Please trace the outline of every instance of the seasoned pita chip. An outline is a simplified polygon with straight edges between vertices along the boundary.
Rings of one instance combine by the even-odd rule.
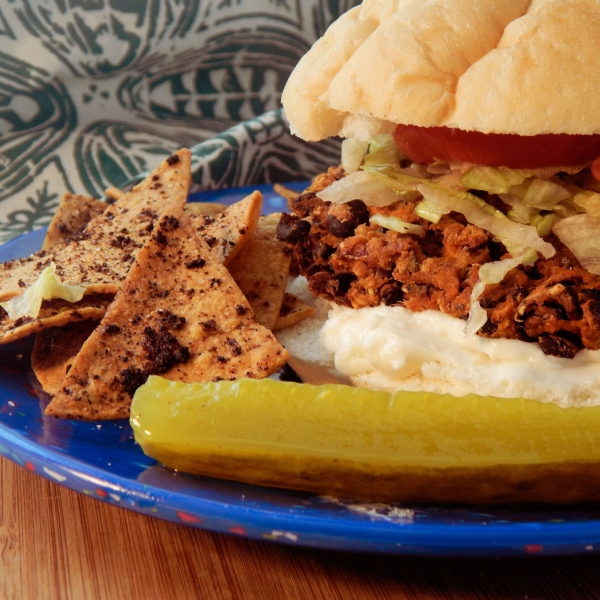
[[[64,194],[56,212],[50,223],[42,246],[42,250],[47,250],[67,240],[71,237],[82,232],[92,219],[106,210],[107,204],[98,200],[84,196],[66,193]]]
[[[278,194],[287,200],[288,209],[293,210],[293,202],[299,197],[300,193],[294,190],[287,188],[280,184],[273,184],[273,190]]]
[[[63,380],[70,369],[73,361],[86,340],[98,325],[99,320],[86,320],[81,322],[67,324],[63,327],[52,327],[41,332],[36,338],[31,359],[32,368],[44,392],[54,396],[61,388]]]
[[[6,300],[19,295],[34,282],[43,270],[52,260],[57,266],[57,276],[61,282],[72,285],[82,285],[87,287],[87,293],[115,293],[125,279],[130,267],[143,244],[150,236],[155,222],[163,214],[168,214],[183,206],[187,199],[190,181],[190,151],[185,149],[171,156],[143,181],[121,197],[116,203],[90,221],[81,235],[55,247],[49,252],[42,251],[27,258],[7,262],[0,266],[0,300]]]
[[[192,224],[203,237],[213,253],[223,264],[228,265],[248,239],[257,226],[262,206],[262,196],[259,191],[255,191],[244,199],[230,206],[224,211],[213,216],[209,215],[190,215]]]
[[[61,389],[46,409],[46,413],[55,416],[88,420],[124,418],[128,416],[132,395],[150,374],[160,374],[169,379],[187,382],[207,382],[221,379],[264,378],[280,368],[288,358],[288,354],[269,331],[256,322],[250,306],[224,266],[217,261],[182,209],[177,217],[165,216],[159,222],[152,237],[141,251],[124,284],[98,327],[86,342],[74,361]]]
[[[188,214],[197,214],[204,215],[202,214],[213,215],[222,211],[226,208],[225,204],[214,202],[187,202],[184,208]],[[105,193],[108,198],[113,201],[119,200],[125,192],[115,187],[110,187],[105,189]]]
[[[271,330],[274,326],[282,305],[291,261],[291,255],[285,253],[283,244],[276,238],[276,229],[281,214],[275,213],[261,218],[256,229],[241,250],[228,266],[230,272],[252,307],[258,322]]]
[[[307,318],[314,316],[315,313],[314,308],[307,304],[299,298],[289,293],[285,293],[284,296],[279,315],[276,320],[273,330],[281,329],[295,324]]]
[[[4,309],[0,309],[0,344],[5,344],[52,327],[59,327],[71,322],[81,321],[87,319],[101,319],[113,299],[113,295],[92,294],[83,297],[81,301],[73,303],[58,298],[43,301],[37,318],[23,317],[13,320],[9,319]]]
[[[203,215],[215,215],[221,212],[228,207],[224,204],[213,202],[187,202],[184,208],[188,214]]]
[[[188,214],[212,217],[225,211],[224,215],[218,219],[201,219],[198,223],[198,227],[202,227],[202,234],[212,245],[211,249],[220,261],[227,262],[231,254],[235,255],[257,223],[261,211],[262,197],[257,192],[228,207],[223,204],[212,202],[202,202],[186,203],[184,209]],[[71,236],[84,230],[90,220],[105,210],[109,205],[103,202],[82,196],[65,194],[48,230],[42,249],[46,250]],[[118,200],[125,194],[116,188],[107,188],[105,192]]]

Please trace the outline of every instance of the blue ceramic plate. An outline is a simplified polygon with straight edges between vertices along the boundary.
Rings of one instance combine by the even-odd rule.
[[[0,454],[42,476],[97,499],[151,516],[213,531],[310,547],[401,554],[440,556],[512,556],[586,553],[600,549],[600,507],[581,507],[568,509],[454,508],[352,504],[310,494],[255,487],[168,471],[146,456],[134,442],[132,432],[127,421],[92,423],[56,420],[43,415],[44,402],[35,394],[35,381],[30,374],[29,359],[32,341],[28,340],[0,347]],[[0,248],[0,262],[29,254],[40,247],[44,231],[37,231],[13,240]],[[238,190],[207,192],[195,195],[198,200],[214,200],[230,203],[244,196],[247,188]],[[265,193],[265,211],[282,210],[284,201],[270,191],[271,186],[256,186]]]

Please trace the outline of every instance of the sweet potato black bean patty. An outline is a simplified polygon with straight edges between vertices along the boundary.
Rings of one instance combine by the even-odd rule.
[[[330,168],[328,172],[317,177],[310,187],[293,201],[293,214],[283,214],[276,233],[291,251],[296,270],[308,279],[311,293],[341,305],[358,308],[383,304],[402,306],[415,312],[434,309],[464,320],[468,317],[472,289],[478,279],[479,265],[509,257],[505,247],[486,231],[467,222],[461,214],[453,212],[442,217],[437,224],[419,218],[413,211],[419,200],[401,200],[385,208],[368,207],[358,198],[346,204],[334,205],[319,199],[316,194],[344,176],[343,168]],[[479,300],[489,319],[477,334],[485,337],[517,339],[538,344],[546,354],[571,358],[582,348],[595,350],[600,348],[600,277],[584,269],[570,251],[554,236],[545,237],[558,251],[551,259],[538,258],[534,266],[513,268],[500,284],[487,285]],[[422,227],[425,235],[404,234],[369,223],[374,214],[393,216]],[[486,195],[486,202],[496,205],[502,201],[496,196]]]

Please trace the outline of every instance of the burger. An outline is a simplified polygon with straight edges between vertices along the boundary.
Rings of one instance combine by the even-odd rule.
[[[281,333],[280,338],[303,373],[329,373],[353,384],[389,391],[410,390],[531,398],[566,406],[600,405],[600,69],[597,65],[600,2],[595,0],[367,0],[338,19],[297,65],[283,92],[283,105],[293,133],[310,142],[334,136],[342,136],[342,164],[318,176],[281,219],[277,235],[288,247],[308,299],[319,308],[316,318]]]

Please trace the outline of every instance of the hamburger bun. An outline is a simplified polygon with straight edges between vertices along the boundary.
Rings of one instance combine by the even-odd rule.
[[[412,398],[427,417],[441,423],[430,446],[434,448],[447,432],[472,448],[474,430],[489,436],[488,425],[478,425],[470,432],[459,430],[468,397],[481,396],[523,424],[512,407],[521,402],[526,411],[551,410],[557,415],[546,421],[536,418],[518,437],[530,453],[532,434],[538,423],[545,442],[563,439],[560,418],[595,414],[594,409],[561,411],[526,399],[552,403],[562,408],[600,406],[600,189],[600,115],[597,99],[600,88],[600,72],[595,65],[600,27],[599,0],[364,0],[363,5],[343,15],[297,66],[284,91],[283,102],[293,133],[314,141],[333,135],[352,138],[342,148],[344,167],[331,167],[290,203],[293,214],[283,214],[277,231],[300,275],[287,290],[315,307],[315,317],[275,333],[292,357],[289,364],[309,383],[341,382],[387,392],[425,392],[391,398]],[[558,470],[541,479],[534,464],[523,465],[518,484],[504,486],[515,474],[512,464],[504,473],[471,469],[481,475],[486,494],[472,494],[475,487],[448,468],[427,473],[414,500],[521,501],[570,502],[597,498],[594,482],[599,463],[591,457],[583,472],[568,457],[568,445],[557,453]],[[421,440],[404,416],[397,423]],[[431,495],[430,490],[447,483],[445,494]],[[592,430],[582,426],[576,432],[582,439]],[[401,481],[413,483],[419,474],[409,473]],[[580,490],[566,499],[562,490]],[[524,490],[538,488],[534,497]]]
[[[363,4],[342,15],[296,66],[283,93],[283,105],[293,133],[312,142],[331,136],[352,137],[365,142],[380,133],[393,133],[399,125],[421,128],[451,128],[481,134],[514,134],[518,137],[546,134],[575,134],[589,136],[600,133],[600,69],[595,67],[600,27],[600,1],[591,0],[364,0]],[[303,379],[316,383],[334,377],[351,384],[394,393],[400,390],[529,398],[566,406],[588,406],[600,404],[600,376],[595,376],[594,364],[600,361],[598,347],[582,345],[569,356],[544,349],[539,337],[518,334],[498,341],[534,347],[535,352],[527,356],[515,345],[517,359],[484,351],[478,359],[459,362],[428,355],[417,370],[400,374],[389,366],[399,360],[391,356],[389,364],[365,354],[364,348],[345,332],[336,337],[336,344],[324,342],[329,317],[322,305],[313,319],[277,333],[278,337],[293,357],[292,364]],[[316,292],[340,305],[331,314],[352,310],[358,322],[366,310],[383,307],[383,295],[370,305],[368,283],[364,297],[356,301],[320,289]],[[332,209],[323,207],[309,214],[296,211],[296,217],[312,222],[304,249],[334,233],[325,222]],[[343,349],[363,358],[361,368],[341,364],[340,353]],[[300,271],[310,277],[311,249],[299,251]],[[295,290],[307,303],[324,303],[307,291]],[[466,314],[450,316],[444,315],[463,331]],[[336,263],[353,275],[358,271],[342,258]],[[346,241],[346,233],[330,244],[332,253]],[[423,256],[417,270],[437,269]],[[404,286],[406,274],[401,269],[393,283]],[[565,164],[579,165],[574,172],[590,166],[577,163],[556,162],[560,172]],[[403,300],[394,300],[393,310],[406,311]],[[364,197],[359,194],[339,202],[362,202]],[[344,273],[327,264],[332,277]],[[317,256],[312,266],[321,268],[324,262]],[[381,329],[380,335],[389,339],[392,333]],[[463,281],[459,290],[475,285]],[[417,170],[404,164],[404,173]],[[446,312],[447,305],[439,304],[439,311]],[[544,329],[544,334],[564,333]],[[362,238],[375,233],[372,227]],[[477,258],[470,266],[482,265]],[[381,276],[386,285],[391,281]]]
[[[600,28],[600,3],[596,0],[365,0],[362,5],[342,15],[303,58],[290,77],[283,94],[283,103],[292,132],[310,142],[332,136],[353,137],[366,140],[381,132],[391,132],[397,124],[431,127],[442,126],[486,133],[508,133],[529,136],[547,133],[582,134],[600,134],[600,113],[597,99],[600,92],[600,71],[597,67],[598,32]]]

